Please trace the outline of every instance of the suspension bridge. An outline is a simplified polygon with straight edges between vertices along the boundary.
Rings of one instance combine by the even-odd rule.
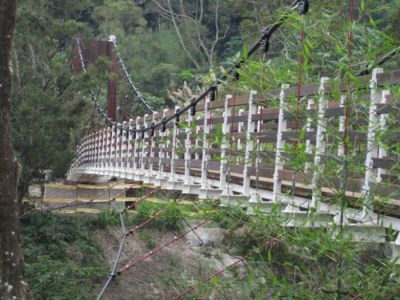
[[[115,114],[110,113],[116,102],[111,103],[108,112],[99,106],[95,92],[91,91],[93,101],[99,116],[105,121],[107,127],[89,134],[83,138],[77,149],[77,155],[67,174],[69,181],[95,181],[99,178],[118,178],[132,185],[143,184],[156,188],[219,201],[221,206],[239,206],[248,213],[278,213],[282,218],[282,227],[333,228],[332,235],[337,234],[339,227],[355,241],[390,244],[392,257],[400,255],[400,233],[394,241],[389,238],[389,232],[400,232],[400,193],[398,175],[399,157],[396,149],[400,135],[396,130],[399,118],[399,101],[394,91],[400,83],[400,70],[386,71],[380,68],[360,72],[352,82],[340,82],[324,77],[314,84],[301,84],[301,68],[299,72],[299,84],[292,86],[282,83],[281,87],[267,92],[252,91],[247,94],[232,93],[221,97],[217,94],[218,81],[198,97],[193,99],[188,106],[155,112],[138,89],[117,49],[116,39],[110,39],[123,71],[134,91],[149,113],[123,122],[115,122]],[[271,35],[286,21],[286,15],[273,26],[265,30],[261,38],[248,53],[252,54],[261,47],[267,54]],[[100,299],[113,278],[146,258],[142,257],[118,270],[118,260],[127,235],[124,234],[113,270],[98,298]],[[295,1],[291,8],[305,15],[308,10],[308,1]],[[76,42],[79,55],[80,70],[86,72],[85,58],[78,38]],[[231,74],[237,79],[239,74],[234,70]],[[188,230],[195,231],[203,223]],[[121,228],[126,232],[121,216]]]

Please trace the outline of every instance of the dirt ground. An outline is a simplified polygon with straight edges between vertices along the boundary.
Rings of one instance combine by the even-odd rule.
[[[197,281],[203,280],[213,273],[234,262],[238,259],[222,252],[221,248],[205,246],[192,246],[188,239],[183,238],[154,255],[148,258],[113,280],[105,294],[104,299],[117,300],[132,300],[171,299]],[[170,232],[163,232],[153,229],[146,229],[128,238],[121,257],[119,269],[131,260],[136,259],[147,253],[152,249],[173,239],[176,233]],[[110,269],[113,263],[118,250],[121,233],[118,227],[110,227],[95,233],[95,238],[101,247]],[[214,295],[210,295],[206,299],[239,299],[231,295]],[[230,276],[228,273],[221,276]],[[241,265],[238,270],[245,267]]]

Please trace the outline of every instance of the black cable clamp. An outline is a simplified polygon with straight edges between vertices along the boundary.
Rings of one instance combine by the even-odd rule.
[[[153,137],[154,137],[155,129],[155,123],[153,122],[151,127],[151,131],[150,136]]]
[[[162,132],[164,133],[166,130],[167,119],[165,116],[162,121]]]
[[[210,101],[212,101],[212,102],[216,100],[217,98],[217,85],[212,85],[210,88]]]
[[[193,118],[196,114],[196,107],[197,103],[193,101],[197,100],[195,99],[197,98],[193,98],[191,104],[191,106],[190,113]]]
[[[132,136],[135,141],[136,138],[136,133],[137,135],[136,127],[134,127],[132,132]]]
[[[298,0],[298,10],[300,15],[306,15],[309,10],[309,1],[307,0]]]
[[[144,139],[145,137],[145,128],[143,125],[141,130],[142,132],[141,138]]]
[[[263,52],[264,56],[269,52],[270,48],[270,42],[271,34],[269,34],[270,30],[270,28],[268,27],[266,28],[265,28],[261,31],[265,37],[261,42],[261,43],[263,46]]]
[[[175,113],[176,121],[176,126],[179,127],[180,125],[179,126],[180,120],[180,113],[181,111],[179,107],[178,110],[177,108]]]

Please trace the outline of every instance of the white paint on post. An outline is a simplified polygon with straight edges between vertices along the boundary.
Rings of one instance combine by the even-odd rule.
[[[121,138],[122,140],[121,144],[120,163],[120,171],[121,171],[126,168],[126,161],[127,147],[127,143],[128,139],[125,131],[128,127],[128,122],[126,121],[124,121],[122,125],[123,129]]]
[[[313,130],[313,112],[312,110],[315,103],[315,99],[314,98],[310,98],[308,99],[307,108],[307,112],[308,114],[306,122],[306,132],[312,132]],[[310,139],[307,139],[306,142],[306,154],[311,155],[312,155],[313,151],[313,149],[312,144]],[[305,173],[308,173],[311,168],[311,163],[309,162],[308,161],[305,165]]]
[[[387,129],[389,114],[381,114],[380,116],[380,120],[379,129],[383,132]],[[384,145],[380,144],[379,146],[378,153],[378,158],[383,158],[387,157],[387,151],[384,146]],[[381,104],[387,104],[387,97],[391,94],[389,90],[384,90],[383,92],[382,90]],[[377,182],[382,182],[382,175],[384,175],[388,172],[384,169],[380,168],[378,168],[377,173]]]
[[[193,118],[191,114],[191,110],[188,110],[188,113],[187,126],[185,129],[186,138],[185,139],[185,153],[184,157],[185,161],[184,180],[184,184],[191,184],[190,180],[191,150],[192,146],[191,137]]]
[[[281,87],[280,97],[279,95],[280,102],[278,120],[278,126],[276,147],[275,158],[275,166],[273,178],[273,194],[272,199],[274,203],[281,203],[281,189],[282,183],[279,174],[280,170],[283,170],[284,162],[282,158],[282,153],[284,149],[285,145],[285,141],[283,138],[283,132],[287,130],[287,121],[284,116],[287,105],[286,92],[289,87],[289,84],[283,84]]]
[[[200,140],[199,138],[201,126],[199,125],[201,120],[201,117],[198,116],[196,119],[196,126],[195,135],[196,133],[195,142],[195,160],[200,160],[200,156],[199,151]]]
[[[232,99],[232,95],[227,95],[225,99],[224,114],[224,120],[222,130],[221,156],[220,171],[220,182],[219,186],[222,191],[226,194],[228,193],[227,188],[227,168],[228,164],[226,152],[229,147],[229,135],[231,124],[229,120],[232,114],[232,107],[229,106],[230,100]]]
[[[341,116],[340,118],[339,116],[339,132],[340,136],[342,136],[345,129],[345,116]],[[339,143],[338,150],[338,155],[339,157],[343,157],[344,155],[344,145],[342,140],[341,138]],[[342,95],[340,98],[340,108],[343,108],[343,110],[345,106],[346,96]]]
[[[250,170],[252,163],[251,154],[253,150],[254,142],[252,135],[255,130],[255,123],[251,117],[257,112],[257,108],[254,102],[254,97],[257,93],[257,91],[251,91],[249,99],[248,118],[246,137],[246,144],[245,157],[243,177],[243,190],[242,192],[244,196],[250,196],[250,185],[251,179]]]
[[[141,135],[140,138],[143,136],[142,143],[141,155],[140,160],[140,175],[144,176],[146,171],[145,166],[146,168],[146,163],[145,163],[147,155],[148,146],[146,140],[149,135],[149,132],[145,130],[144,135]],[[144,128],[148,128],[148,119],[149,115],[145,113],[143,123]]]
[[[139,170],[138,154],[140,150],[139,140],[140,138],[140,133],[138,132],[136,132],[134,141],[133,156],[133,168],[135,173],[137,173],[138,168]],[[137,116],[136,121],[136,129],[137,131],[140,127],[139,126],[141,118]]]
[[[237,148],[238,152],[242,152],[240,151],[243,150],[243,144],[241,140],[241,134],[243,131],[244,122],[238,122],[238,131],[237,144]],[[239,119],[244,113],[244,109],[240,109],[238,113]],[[239,155],[238,154],[236,162],[239,166],[240,163],[240,160],[241,156]]]
[[[378,91],[377,78],[378,74],[383,73],[383,69],[379,68],[375,68],[372,73],[372,77],[370,83],[370,95],[369,118],[368,130],[367,145],[367,152],[365,162],[365,176],[363,188],[364,194],[363,211],[362,213],[364,222],[369,222],[373,220],[369,217],[373,214],[373,202],[371,190],[373,184],[376,184],[377,180],[377,170],[373,166],[373,159],[378,157],[378,148],[376,138],[376,134],[379,126],[379,122],[377,112],[377,104],[379,104],[381,95]]]
[[[112,155],[111,156],[112,148],[112,138],[113,128],[111,127],[108,128],[107,141],[107,166],[108,172],[111,169],[112,165],[111,163],[111,159]]]
[[[171,153],[170,173],[170,182],[172,182],[176,181],[176,163],[177,157],[176,153],[177,141],[177,136],[179,131],[179,127],[177,123],[178,122],[174,122],[173,131]],[[175,112],[179,110],[180,108],[179,106],[175,106]]]
[[[132,151],[134,146],[133,144],[134,142],[133,137],[133,133],[130,131],[134,129],[133,128],[134,120],[132,119],[130,119],[128,124],[129,131],[127,147],[126,163],[126,167],[129,171],[133,166],[132,157]]]
[[[167,134],[167,129],[164,133],[161,128],[161,130],[159,130],[159,136],[160,140],[159,149],[159,172],[157,178],[158,180],[162,180],[164,177],[164,161],[166,157],[166,143],[165,138]],[[164,108],[162,117],[163,119],[166,117],[167,113],[169,110]]]
[[[103,175],[106,168],[107,158],[106,160],[107,152],[107,135],[108,129],[106,126],[106,128],[102,130],[103,134],[102,149],[102,156],[101,163],[102,173]]]
[[[210,126],[208,123],[211,116],[210,103],[210,99],[207,97],[205,101],[204,108],[204,113],[203,140],[202,157],[201,172],[201,189],[207,189],[208,187],[208,159],[209,161],[208,152],[208,146],[209,148],[208,138],[210,131]]]
[[[154,165],[153,160],[155,156],[154,154],[155,142],[155,130],[154,133],[151,137],[150,135],[150,155],[149,162],[148,177],[152,177],[153,175],[153,167]],[[153,112],[152,119],[152,124],[155,124],[156,122],[156,112]]]
[[[314,169],[312,181],[312,198],[310,208],[314,208],[318,210],[318,204],[321,200],[321,192],[320,179],[323,172],[324,166],[322,162],[322,157],[326,150],[326,140],[325,135],[327,126],[327,122],[326,113],[328,101],[327,97],[325,95],[325,88],[327,81],[330,79],[326,77],[322,77],[320,86],[319,91],[318,112],[317,117],[317,124],[316,141],[314,161]]]

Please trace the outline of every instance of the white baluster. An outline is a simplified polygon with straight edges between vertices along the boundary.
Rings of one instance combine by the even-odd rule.
[[[129,131],[127,143],[127,147],[126,160],[125,158],[126,164],[126,171],[130,173],[132,168],[133,168],[133,164],[132,160],[133,150],[134,145],[132,144],[135,142],[133,138],[133,134],[131,131],[134,127],[134,121],[133,119],[129,119],[128,126]],[[128,177],[131,179],[132,179],[131,175],[129,173]]]
[[[282,183],[279,174],[280,170],[282,170],[284,165],[284,161],[282,158],[282,153],[285,146],[285,141],[283,138],[283,132],[287,130],[287,121],[284,116],[285,110],[287,107],[286,91],[290,86],[284,83],[281,88],[280,97],[280,103],[278,121],[277,141],[276,145],[275,164],[275,168],[273,178],[274,183],[273,188],[273,203],[281,203],[281,189]]]
[[[251,91],[250,94],[249,100],[248,119],[246,137],[246,144],[245,157],[243,177],[243,192],[242,192],[244,196],[250,196],[250,185],[251,179],[250,170],[252,163],[251,154],[253,150],[254,142],[252,137],[252,133],[254,133],[255,129],[255,123],[251,117],[256,113],[257,109],[256,105],[254,103],[254,96],[258,93],[255,91]]]
[[[237,146],[237,151],[240,153],[243,148],[243,144],[241,140],[241,133],[243,132],[243,128],[244,122],[238,122],[238,129]],[[241,117],[244,113],[244,109],[240,109],[238,113],[238,116]],[[240,155],[237,155],[237,160],[236,162],[239,166],[240,164]]]
[[[159,146],[159,170],[155,182],[156,185],[161,187],[163,186],[164,174],[164,168],[165,160],[167,157],[166,151],[167,149],[167,145],[165,140],[165,136],[166,138],[168,132],[166,128],[165,132],[164,133],[161,127],[159,133],[159,137],[160,141]],[[163,120],[166,116],[169,110],[164,108],[162,118]]]
[[[226,151],[229,147],[229,136],[231,125],[231,123],[229,123],[229,119],[232,115],[232,107],[229,106],[231,98],[232,100],[232,95],[227,95],[225,99],[224,114],[224,120],[222,129],[222,133],[223,137],[222,136],[221,151],[220,176],[220,183],[219,187],[223,192],[224,194],[228,194],[227,175],[227,171],[228,163],[227,158]]]
[[[185,140],[185,163],[184,180],[184,184],[191,184],[190,177],[191,148],[192,148],[191,135],[192,129],[193,117],[190,110],[188,110],[187,128],[185,128],[186,139]]]
[[[172,138],[170,168],[170,176],[168,185],[169,185],[168,189],[172,190],[176,189],[177,180],[176,171],[176,161],[178,157],[176,153],[177,143],[177,136],[179,133],[179,127],[177,123],[178,122],[174,122],[172,134]],[[177,112],[180,108],[179,106],[175,106],[175,112]]]
[[[370,95],[369,120],[368,131],[367,152],[365,162],[365,178],[363,188],[365,195],[365,199],[363,205],[363,220],[367,222],[372,221],[371,217],[373,213],[373,201],[371,193],[371,189],[373,185],[377,183],[377,170],[373,166],[373,159],[378,157],[378,148],[376,144],[376,136],[378,125],[377,105],[380,101],[381,94],[378,91],[377,78],[378,74],[384,73],[382,68],[378,68],[373,70],[372,77],[370,83]]]
[[[146,166],[147,154],[148,146],[147,141],[146,141],[149,136],[149,131],[147,131],[144,133],[144,137],[145,138],[141,139],[142,145],[140,161],[141,160],[140,164],[141,166],[140,174],[141,178],[142,181],[146,173]],[[145,113],[144,117],[143,126],[146,128],[148,128],[148,119],[149,115]]]
[[[207,97],[205,101],[204,108],[204,112],[203,139],[202,161],[201,169],[202,167],[201,174],[201,189],[205,190],[208,189],[208,159],[209,161],[208,152],[208,146],[209,148],[208,138],[210,131],[210,126],[208,123],[211,116],[210,103],[210,101],[208,97]]]
[[[325,87],[327,82],[330,78],[322,77],[319,92],[319,98],[317,120],[316,144],[315,148],[314,165],[314,169],[312,181],[312,198],[311,202],[310,207],[318,210],[318,205],[321,200],[321,190],[320,179],[323,172],[324,166],[322,162],[322,155],[324,155],[326,150],[326,139],[325,135],[327,126],[327,120],[326,115],[327,105],[328,101],[325,95]]]
[[[341,116],[340,118],[339,116],[339,134],[343,135],[343,133],[345,129],[345,116]],[[344,155],[344,145],[342,139],[341,139],[339,143],[338,151],[338,155],[339,157],[343,157]],[[342,95],[340,98],[340,107],[344,109],[345,106],[346,96]]]
[[[387,130],[387,129],[389,114],[381,114],[380,117],[380,122],[379,127],[380,125],[380,130],[384,131]],[[387,157],[387,151],[383,145],[379,145],[378,154],[378,158],[383,158]],[[382,175],[383,175],[387,174],[387,170],[380,168],[378,168],[377,173],[377,182],[382,182]],[[387,104],[387,97],[391,94],[389,90],[384,90],[383,92],[382,90],[381,104]]]
[[[310,98],[308,99],[307,108],[308,114],[306,122],[306,132],[312,132],[313,130],[313,112],[310,110],[312,110],[315,103],[315,102],[314,98]],[[311,155],[313,154],[313,149],[312,144],[310,139],[307,139],[306,142],[306,154]],[[311,165],[313,165],[309,162],[307,162],[305,166],[305,173],[308,173],[311,168]]]
[[[154,162],[153,164],[154,154],[154,146],[155,142],[156,128],[152,137],[152,134],[151,136],[152,130],[152,128],[149,132],[149,139],[150,151],[148,165],[148,172],[146,178],[145,183],[152,183],[153,176],[153,170]],[[156,112],[153,112],[152,119],[152,124],[155,124],[156,122]]]
[[[138,170],[139,170],[140,165],[139,164],[138,156],[140,152],[140,139],[141,133],[137,131],[135,135],[134,141],[133,158],[133,170],[135,175],[136,175]],[[136,121],[136,130],[139,130],[140,128],[140,122],[141,118],[137,116]],[[135,176],[135,180],[137,180],[136,178]]]

